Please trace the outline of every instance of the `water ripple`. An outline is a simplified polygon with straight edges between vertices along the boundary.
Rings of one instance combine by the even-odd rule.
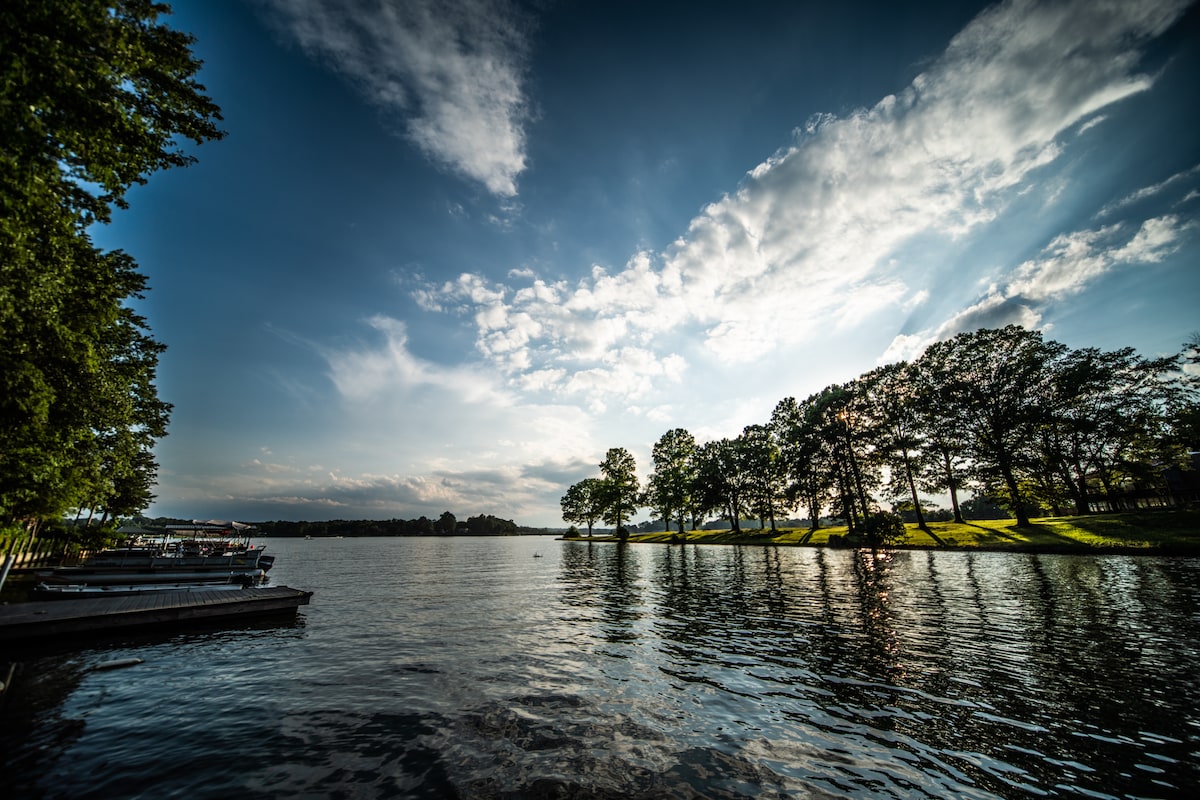
[[[318,592],[297,623],[124,639],[73,654],[29,654],[0,721],[0,769],[21,797],[637,798],[1175,796],[1200,783],[1200,560],[903,552],[884,557],[851,551],[554,543],[542,538],[279,541],[274,581]],[[126,671],[92,672],[95,663],[133,655],[145,662]]]

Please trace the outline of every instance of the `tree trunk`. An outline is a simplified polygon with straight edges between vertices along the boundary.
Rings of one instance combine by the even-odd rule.
[[[1076,494],[1076,499],[1077,513],[1081,515],[1091,514],[1090,503],[1090,498],[1087,486],[1086,470],[1081,467],[1078,468],[1075,483],[1077,487]]]
[[[942,449],[942,454],[945,472],[946,482],[947,487],[950,494],[954,521],[959,524],[964,523],[957,495],[957,480],[954,476],[949,451]]]
[[[923,515],[914,480],[910,466],[906,456],[905,461],[906,474],[912,498],[919,530],[928,531],[928,526]]]
[[[1014,512],[1018,526],[1029,526],[1030,522],[1015,476],[1006,458],[1000,463],[1001,472],[1014,506]]]

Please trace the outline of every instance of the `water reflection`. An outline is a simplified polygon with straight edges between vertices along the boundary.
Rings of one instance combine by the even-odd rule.
[[[640,565],[636,547],[622,543],[600,543],[569,541],[564,543],[561,566],[562,576],[562,599],[565,604],[587,616],[592,612],[598,612],[598,617],[593,617],[601,624],[604,640],[614,643],[633,641],[638,637],[634,625],[643,615],[639,583]]]
[[[835,792],[910,783],[933,797],[946,792],[1007,796],[1057,791],[1070,793],[1179,790],[1199,778],[1194,752],[1199,698],[1192,678],[1200,664],[1196,608],[1179,606],[1181,598],[1197,600],[1197,562],[1003,554],[843,551],[665,546],[648,549],[647,575],[610,548],[608,575],[617,581],[607,592],[597,587],[607,637],[616,622],[649,615],[653,623],[643,634],[644,659],[667,676],[671,690],[693,694],[716,742],[724,730],[742,731],[715,749],[732,755],[754,749],[779,757],[779,784],[790,776]],[[750,701],[770,707],[747,722],[739,716]],[[797,769],[795,746],[808,754]]]
[[[533,797],[618,798],[1179,796],[1200,779],[1200,560],[912,552],[885,555],[811,548],[721,547],[534,541],[515,539],[280,543],[282,581],[320,590],[296,628],[196,633],[165,641],[130,641],[81,656],[46,655],[37,663],[46,684],[31,685],[0,714],[0,769],[21,796],[354,797]],[[92,673],[89,663],[129,655],[146,658],[135,670]],[[22,728],[9,712],[23,703],[28,712]],[[216,770],[231,753],[239,753],[238,768]]]

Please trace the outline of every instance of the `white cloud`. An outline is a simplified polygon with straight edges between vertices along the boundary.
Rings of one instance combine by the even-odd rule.
[[[406,0],[394,4],[356,0],[262,0],[274,11],[273,21],[311,55],[321,58],[355,85],[376,106],[405,120],[405,136],[435,161],[482,184],[499,197],[511,197],[517,193],[516,180],[526,166],[525,124],[529,113],[523,85],[528,47],[525,21],[507,0]]]
[[[1131,233],[1129,225],[1118,224],[1060,235],[1048,244],[1037,258],[1024,262],[1014,270],[1010,281],[1003,286],[993,286],[979,299],[938,326],[922,333],[896,336],[883,356],[883,362],[915,357],[931,343],[964,331],[1015,324],[1030,328],[1039,327],[1047,304],[1079,293],[1100,277],[1123,265],[1159,263],[1179,248],[1183,238],[1195,230],[1196,225],[1175,215],[1166,215],[1146,220]]]
[[[927,286],[908,286],[891,257],[918,236],[958,241],[993,221],[1060,156],[1069,138],[1093,124],[1104,108],[1150,87],[1152,79],[1136,72],[1139,47],[1179,16],[1185,2],[1037,2],[1018,0],[985,11],[954,38],[940,58],[899,92],[845,116],[817,115],[796,133],[796,141],[749,172],[740,188],[705,207],[676,242],[661,252],[637,252],[616,272],[597,266],[574,286],[541,283],[532,275],[523,289],[488,283],[478,276],[442,287],[443,303],[453,298],[473,308],[480,353],[511,376],[526,375],[523,385],[588,396],[595,409],[605,408],[607,398],[634,396],[635,388],[677,380],[699,343],[708,356],[729,363],[748,363],[782,346],[810,345],[832,331],[850,329],[892,307],[898,312],[927,296]],[[964,316],[1033,320],[1038,316],[1031,303],[1060,293],[1111,263],[1087,261],[1071,248],[1096,249],[1089,241],[1062,240],[1042,263],[1022,266],[1011,291],[965,311]],[[1128,247],[1153,249],[1155,230],[1146,230],[1143,241],[1129,240]],[[485,282],[486,290],[475,300],[462,287],[472,281]]]
[[[414,356],[408,348],[407,328],[404,322],[378,314],[366,321],[383,339],[379,344],[363,343],[353,347],[342,348],[324,347],[318,349],[329,365],[329,377],[341,395],[351,401],[369,401],[422,387],[432,387],[452,394],[463,402],[507,405],[512,401],[507,393],[481,374],[468,368],[445,367]]]

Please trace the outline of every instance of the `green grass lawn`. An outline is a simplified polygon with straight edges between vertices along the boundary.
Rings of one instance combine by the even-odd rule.
[[[1029,526],[1018,526],[1015,520],[982,520],[963,523],[930,523],[928,534],[913,525],[907,525],[907,539],[900,545],[905,547],[1007,549],[1030,551],[1113,551],[1186,553],[1200,555],[1200,511],[1170,510],[1033,519]],[[845,536],[848,530],[842,526],[823,528],[811,533],[808,529],[779,529],[775,531],[744,527],[736,536],[731,530],[707,530],[689,531],[682,537],[687,543],[724,544],[827,545],[830,536]],[[631,534],[629,542],[671,542],[678,534],[658,532]],[[612,540],[608,537],[595,537],[599,540]]]

